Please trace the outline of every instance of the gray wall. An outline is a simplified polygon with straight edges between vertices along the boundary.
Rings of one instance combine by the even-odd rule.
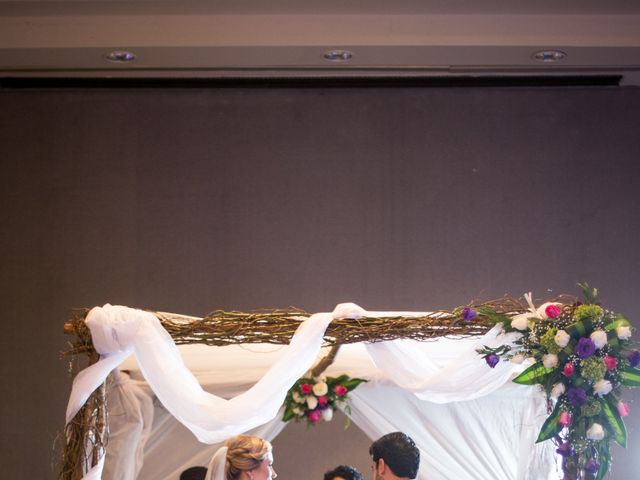
[[[50,461],[53,440],[62,423],[70,382],[58,352],[66,348],[62,327],[72,308],[108,302],[199,315],[216,308],[248,309],[294,305],[312,311],[326,311],[341,301],[353,301],[371,310],[451,308],[473,299],[486,299],[533,290],[539,299],[559,293],[577,293],[574,282],[585,279],[599,288],[607,305],[635,320],[640,312],[637,293],[640,277],[638,179],[640,89],[416,89],[251,89],[75,90],[0,90],[0,131],[2,203],[0,306],[4,325],[0,340],[3,393],[0,449],[6,478],[53,479]],[[615,480],[635,478],[640,433],[637,400],[630,418],[630,448],[615,453]],[[278,446],[280,478],[311,478],[286,454],[287,442]],[[328,457],[318,471],[334,464]],[[366,456],[359,445],[352,455]]]

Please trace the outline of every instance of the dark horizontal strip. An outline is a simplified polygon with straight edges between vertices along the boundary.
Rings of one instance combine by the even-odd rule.
[[[197,78],[76,78],[50,77],[46,78],[24,77],[0,77],[0,89],[87,88],[214,88],[237,87],[278,88],[308,88],[355,87],[359,88],[380,87],[572,87],[576,86],[587,87],[619,86],[623,75],[517,76],[505,76],[394,76],[320,77],[316,76],[302,77],[269,77]]]

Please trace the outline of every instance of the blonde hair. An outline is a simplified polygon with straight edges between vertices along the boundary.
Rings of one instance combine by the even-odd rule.
[[[239,435],[226,441],[225,445],[228,449],[226,457],[226,465],[225,469],[226,475],[226,480],[238,480],[243,471],[248,471],[257,468],[272,450],[271,444],[267,441],[256,436],[246,435]]]

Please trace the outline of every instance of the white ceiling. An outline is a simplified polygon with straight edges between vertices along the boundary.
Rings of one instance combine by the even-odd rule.
[[[138,0],[0,1],[0,76],[169,77],[404,75],[408,76],[622,74],[626,85],[640,84],[640,1],[567,0],[546,1],[486,0],[412,0],[344,0],[304,1],[282,0],[194,0],[172,1]],[[562,62],[542,63],[531,58],[536,51],[558,48],[568,55]],[[136,60],[128,64],[109,63],[104,56],[116,49],[135,53]],[[354,55],[349,62],[330,62],[322,54],[332,49],[350,50]]]

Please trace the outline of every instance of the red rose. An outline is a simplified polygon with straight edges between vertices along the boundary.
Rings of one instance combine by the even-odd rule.
[[[574,373],[575,369],[574,365],[570,362],[569,362],[564,365],[563,371],[562,373],[567,377],[571,377]]]
[[[302,394],[307,395],[311,394],[313,389],[312,385],[305,383],[300,386],[300,390]]]
[[[611,356],[604,356],[603,361],[609,371],[614,370],[617,366],[617,360],[615,357]]]
[[[545,309],[545,313],[547,317],[555,319],[559,317],[561,313],[561,308],[554,304],[550,304],[552,305],[548,305]]]
[[[323,395],[318,397],[318,404],[320,407],[324,407],[328,404],[328,400],[327,396]]]
[[[322,413],[318,410],[312,410],[307,413],[307,417],[310,422],[314,423],[318,422],[321,418]]]
[[[341,396],[345,395],[348,391],[349,390],[345,387],[341,385],[338,385],[334,387],[334,393],[335,391],[336,395]]]

